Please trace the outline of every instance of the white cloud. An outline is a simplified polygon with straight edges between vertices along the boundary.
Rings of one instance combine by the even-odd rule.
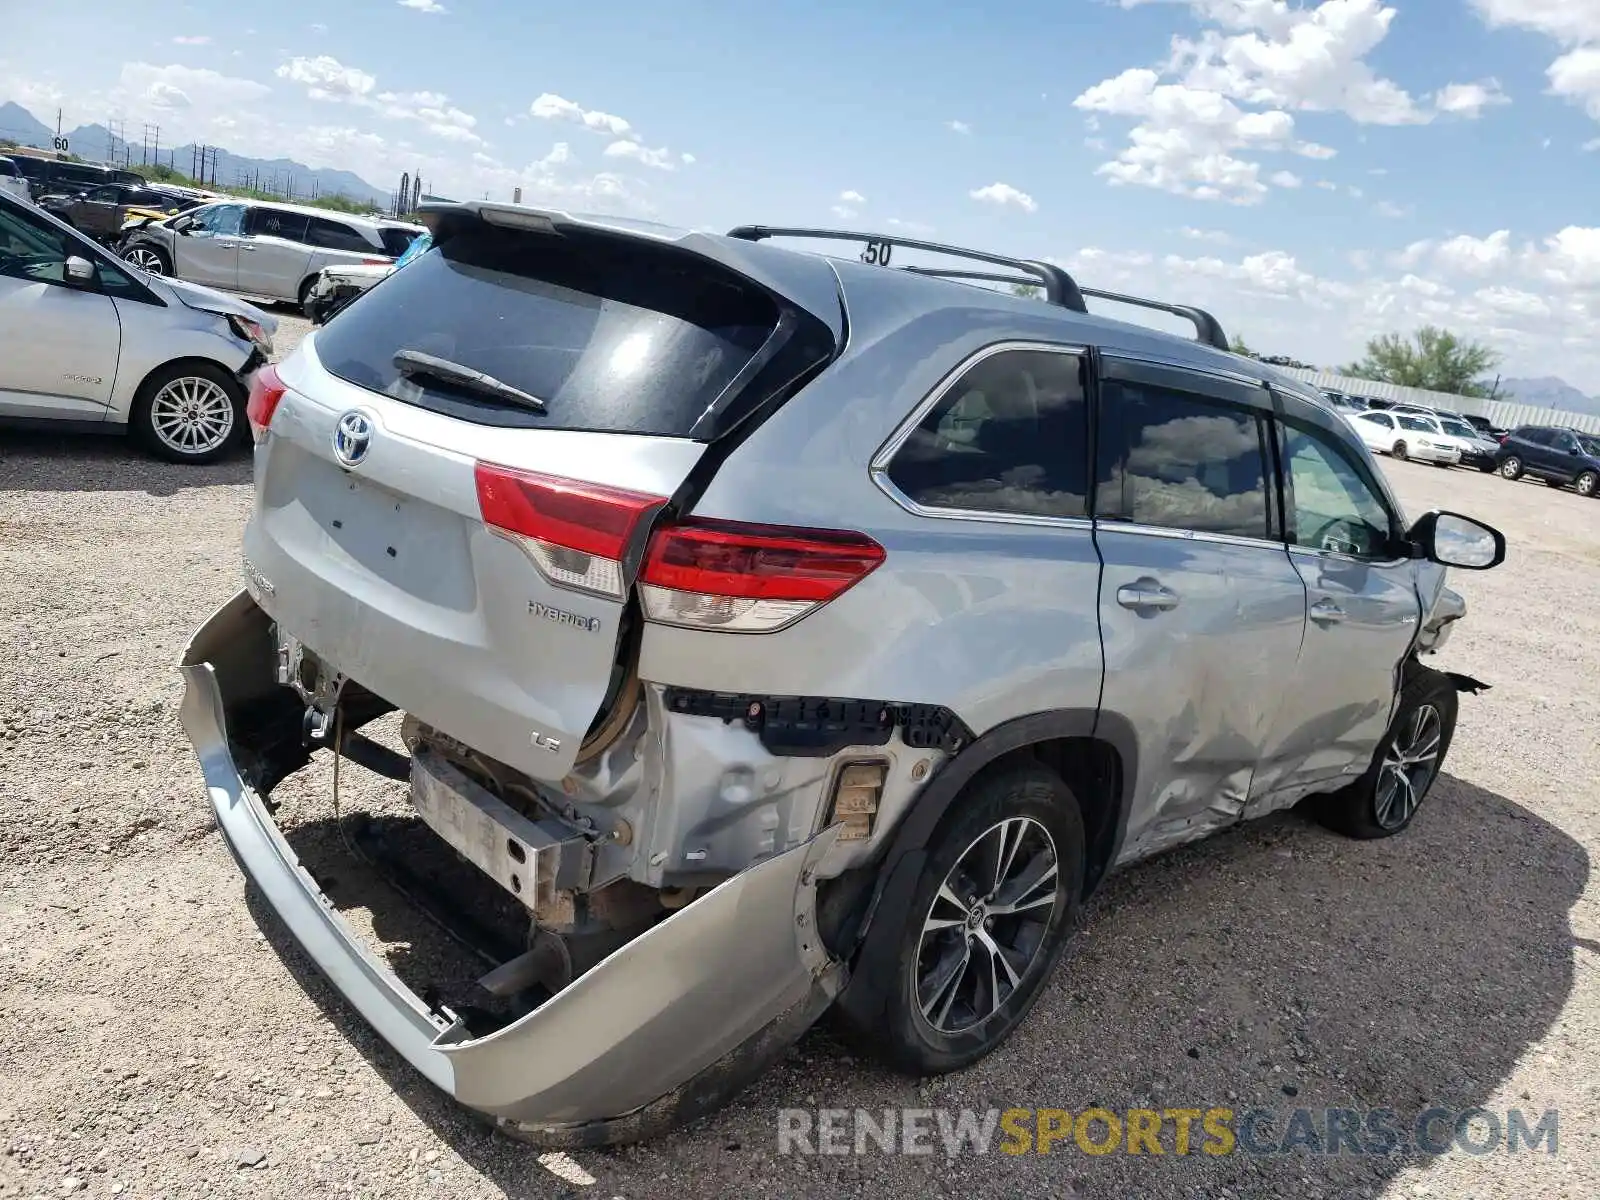
[[[848,189],[840,193],[838,198],[840,202],[847,204],[864,204],[867,200],[861,193],[852,189]]]
[[[680,153],[680,160],[686,165],[692,165],[697,161],[694,154],[686,152]]]
[[[1383,217],[1399,219],[1411,215],[1413,208],[1385,200],[1374,204],[1374,212]]]
[[[958,120],[951,120],[946,123],[949,130],[958,134],[967,135],[972,134],[972,127],[969,123]]]
[[[212,40],[209,35],[195,35],[185,36],[175,36],[172,40],[174,44],[183,45],[199,46],[209,44]]]
[[[1223,231],[1204,229],[1192,227],[1185,227],[1179,231],[1184,237],[1192,240],[1206,242],[1221,245],[1230,245],[1233,240],[1231,236]]]
[[[1567,50],[1550,64],[1546,72],[1551,92],[1583,108],[1592,119],[1600,120],[1600,6],[1589,0],[1473,0],[1474,6],[1491,28],[1516,27],[1544,34]]]
[[[549,167],[565,164],[571,161],[572,157],[569,144],[565,142],[557,142],[552,147],[551,151],[540,160],[541,165]]]
[[[1315,186],[1322,190],[1337,191],[1339,185],[1334,182],[1326,180],[1318,180]]]
[[[397,0],[400,6],[422,13],[438,14],[450,11],[436,0]]]
[[[322,55],[313,58],[295,57],[278,67],[275,72],[278,77],[307,86],[307,95],[312,99],[334,101],[348,101],[360,99],[371,93],[376,85],[376,77],[353,67],[347,67],[331,56]]]
[[[1111,183],[1145,186],[1197,198],[1243,204],[1259,203],[1268,192],[1256,154],[1290,151],[1314,160],[1333,157],[1333,148],[1295,139],[1293,112],[1338,112],[1361,124],[1404,125],[1428,123],[1437,115],[1392,81],[1378,75],[1365,59],[1386,39],[1397,11],[1380,0],[1329,0],[1294,8],[1284,0],[1183,0],[1199,19],[1212,25],[1195,37],[1174,36],[1169,56],[1159,69],[1133,67],[1082,92],[1073,103],[1081,110],[1136,119],[1126,148],[1098,170]],[[1457,115],[1473,116],[1502,99],[1484,83],[1446,86],[1435,100]],[[1120,0],[1125,9],[1154,0]]]
[[[1448,85],[1433,96],[1434,106],[1440,113],[1474,119],[1480,116],[1485,108],[1509,104],[1510,100],[1496,80],[1489,79],[1481,82]]]
[[[1351,252],[1346,276],[1320,276],[1282,250],[1229,258],[1209,254],[1160,256],[1086,248],[1062,262],[1085,286],[1131,291],[1199,305],[1216,314],[1228,331],[1245,330],[1256,349],[1331,366],[1357,358],[1367,339],[1382,333],[1408,333],[1423,323],[1438,324],[1462,336],[1486,342],[1506,356],[1506,374],[1560,374],[1590,391],[1600,374],[1600,346],[1590,334],[1600,306],[1600,228],[1569,226],[1545,237],[1520,241],[1508,230],[1416,242],[1380,266],[1380,256],[1367,251]],[[1118,308],[1115,315],[1189,333],[1179,325]]]
[[[673,171],[676,165],[669,150],[664,147],[657,149],[649,149],[639,142],[628,140],[617,140],[608,145],[603,152],[606,157],[629,159],[647,167],[667,171]]]
[[[324,35],[328,32],[329,28],[325,23],[316,22],[308,26],[311,32],[318,35]]]
[[[373,107],[390,119],[417,121],[436,137],[444,140],[474,145],[483,145],[483,139],[474,131],[478,121],[474,116],[449,103],[449,97],[441,93],[421,91],[409,93],[381,92],[375,97]]]
[[[131,107],[130,115],[138,115],[139,111],[198,107],[210,110],[229,110],[237,106],[248,105],[268,95],[271,89],[256,81],[226,76],[214,70],[177,65],[157,66],[140,61],[123,65],[112,99]]]
[[[1288,189],[1295,189],[1301,187],[1303,182],[1300,177],[1286,170],[1281,170],[1276,172],[1269,177],[1269,182],[1275,186]]]
[[[1000,207],[1014,206],[1029,214],[1037,211],[1038,205],[1032,196],[1006,183],[997,182],[992,184],[972,190],[968,195],[973,199]]]
[[[857,210],[847,205],[835,205],[831,207],[831,212],[839,218],[847,220],[852,219],[858,215]]]
[[[619,137],[629,133],[632,128],[631,124],[621,117],[595,110],[586,110],[576,103],[561,96],[550,93],[542,93],[531,105],[529,111],[533,117],[549,120],[559,120],[579,124],[590,130]]]

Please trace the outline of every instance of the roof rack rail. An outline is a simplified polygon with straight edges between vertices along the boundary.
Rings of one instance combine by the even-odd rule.
[[[749,225],[732,228],[726,236],[754,242],[773,237],[792,237],[859,242],[863,244],[862,261],[888,267],[893,247],[945,254],[1017,270],[1031,279],[995,273],[936,267],[908,266],[901,269],[916,274],[949,279],[1042,286],[1049,302],[1079,312],[1087,313],[1084,296],[1170,313],[1193,323],[1199,341],[1223,351],[1231,351],[1231,345],[1219,321],[1207,310],[1124,294],[1080,287],[1067,271],[1050,263],[1013,258],[955,246],[884,234],[816,228]]]
[[[1231,351],[1231,345],[1222,327],[1215,317],[1205,310],[1192,306],[1180,305],[1124,294],[1085,288],[1081,292],[1086,296],[1174,314],[1190,321],[1195,327],[1198,340],[1220,350]]]
[[[893,247],[950,255],[1012,269],[1032,278],[1023,279],[979,273],[947,271],[934,268],[905,268],[914,273],[952,278],[987,279],[998,282],[1027,283],[1042,287],[1049,302],[1079,312],[1088,312],[1077,282],[1067,271],[1052,264],[1013,258],[961,247],[885,234],[815,228],[748,225],[731,229],[726,236],[749,241],[759,241],[773,237],[788,237],[859,242],[863,244],[862,261],[888,267]]]

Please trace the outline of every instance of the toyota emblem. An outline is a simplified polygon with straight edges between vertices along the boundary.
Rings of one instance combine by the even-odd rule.
[[[370,450],[375,426],[374,418],[362,410],[352,410],[345,413],[339,418],[333,437],[333,449],[338,460],[344,467],[354,467],[364,460]]]

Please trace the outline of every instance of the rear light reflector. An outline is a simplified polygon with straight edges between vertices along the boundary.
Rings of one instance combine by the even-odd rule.
[[[637,528],[666,502],[663,497],[487,463],[475,463],[476,488],[483,520],[495,532],[517,543],[551,584],[619,599],[624,596],[623,559]]]
[[[693,519],[658,530],[651,539],[641,576],[641,590],[646,618],[665,624],[732,632],[761,633],[783,628],[843,593],[881,564],[886,554],[880,544],[859,533],[742,524]]]
[[[287,390],[274,366],[264,365],[255,372],[250,381],[246,412],[254,440],[259,443],[265,439],[278,404]]]

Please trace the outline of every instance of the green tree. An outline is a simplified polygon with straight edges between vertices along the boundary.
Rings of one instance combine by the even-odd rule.
[[[1247,345],[1242,336],[1236,333],[1231,339],[1230,350],[1235,354],[1251,358],[1260,358],[1259,354]]]
[[[1490,388],[1480,380],[1500,363],[1501,355],[1481,343],[1463,340],[1447,330],[1425,325],[1408,338],[1386,333],[1367,342],[1365,357],[1360,362],[1341,368],[1342,374],[1404,386],[1468,396],[1485,396]]]
[[[1009,291],[1016,296],[1027,299],[1038,299],[1043,297],[1042,289],[1036,285],[1021,283],[1012,283]]]

